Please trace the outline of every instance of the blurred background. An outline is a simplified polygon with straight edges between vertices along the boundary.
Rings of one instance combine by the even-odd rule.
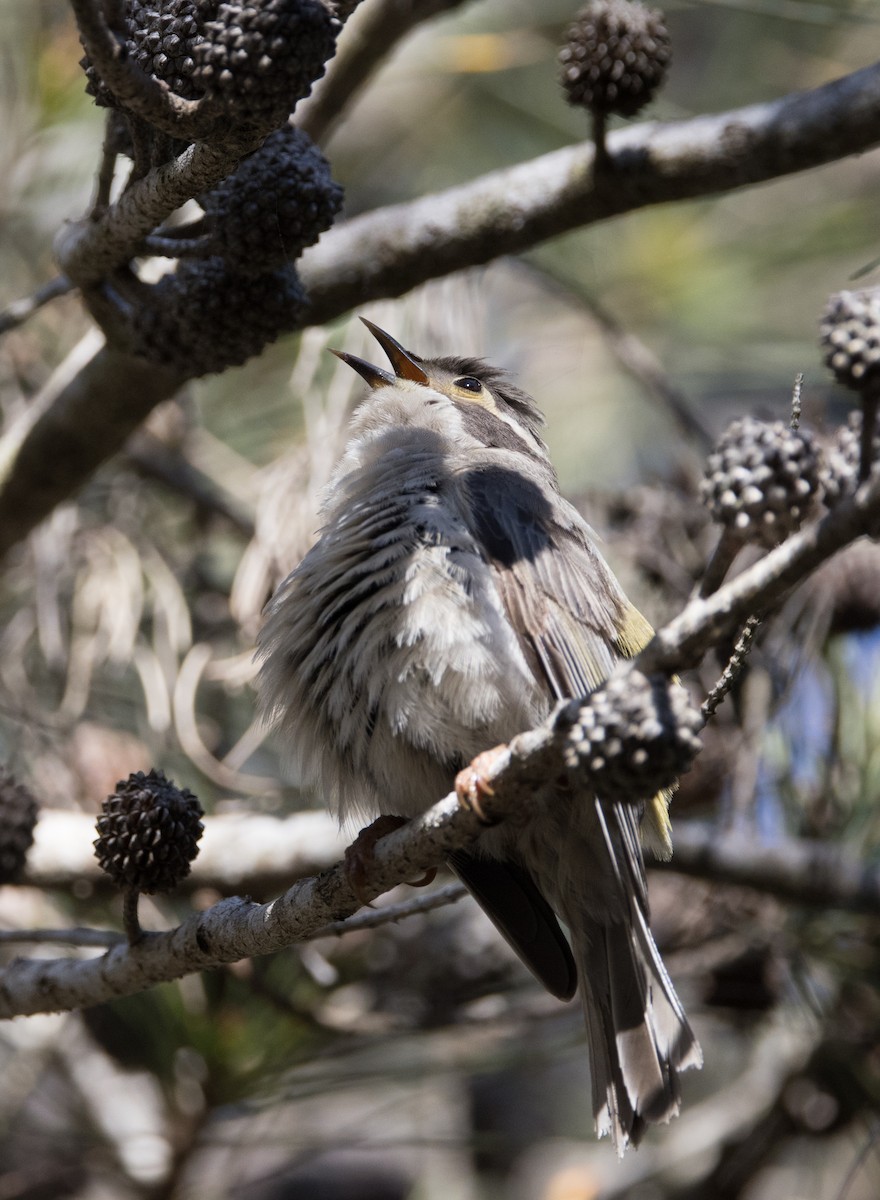
[[[705,1070],[686,1079],[683,1116],[622,1162],[592,1135],[580,1013],[543,995],[469,901],[381,928],[312,943],[78,1015],[21,1019],[0,1028],[0,1200],[37,1197],[364,1200],[679,1200],[863,1200],[880,1194],[880,970],[877,916],[796,906],[763,893],[652,874],[653,925],[705,1050]],[[0,760],[50,809],[92,815],[121,778],[154,765],[197,793],[209,813],[288,813],[317,806],[254,720],[252,648],[264,601],[310,543],[321,492],[360,394],[357,377],[325,351],[331,346],[376,356],[356,316],[285,338],[247,366],[189,386],[7,561],[0,583]],[[738,414],[788,419],[794,375],[802,371],[804,419],[821,432],[839,425],[851,403],[822,367],[816,327],[829,293],[878,282],[880,156],[875,152],[742,192],[636,212],[362,310],[416,353],[476,353],[512,371],[547,413],[547,438],[566,493],[584,507],[628,589],[655,624],[681,607],[714,541],[695,492],[708,442]],[[761,839],[822,838],[877,862],[880,731],[877,625],[880,621],[880,566],[873,543],[827,567],[770,626],[732,712],[720,716],[672,814]],[[346,194],[345,216],[438,190],[586,137],[587,116],[564,103],[555,59],[576,3],[478,0],[426,24],[404,40],[321,143]],[[102,139],[102,115],[85,93],[76,28],[63,0],[2,0],[0,17],[0,310],[53,277],[53,235],[88,208]],[[667,7],[674,66],[647,119],[674,120],[764,101],[836,78],[880,58],[880,12],[870,0],[696,0]],[[62,296],[0,340],[0,405],[9,423],[56,370],[72,371],[98,342],[76,296]],[[122,903],[108,887],[59,869],[55,887],[0,888],[0,929],[118,924]],[[223,892],[221,879],[191,895],[143,908],[144,924],[164,928]],[[358,37],[358,12],[341,40]]]

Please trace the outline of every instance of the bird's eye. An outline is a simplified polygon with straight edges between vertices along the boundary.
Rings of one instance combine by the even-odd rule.
[[[475,393],[480,393],[483,389],[482,384],[476,377],[466,376],[454,380],[455,386]]]

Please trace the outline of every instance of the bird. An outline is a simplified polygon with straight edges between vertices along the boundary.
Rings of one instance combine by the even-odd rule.
[[[419,357],[369,320],[361,318],[388,357],[390,371],[344,351],[333,351],[369,385],[366,397],[353,414],[347,444],[326,488],[318,538],[270,600],[257,642],[259,704],[307,786],[321,793],[340,818],[412,818],[446,795],[457,775],[478,755],[543,721],[560,701],[588,695],[653,636],[651,626],[625,595],[577,508],[564,499],[541,432],[545,420],[535,401],[503,371],[471,356]],[[640,805],[592,795],[564,795],[564,784],[551,782],[525,819],[486,828],[475,848],[450,855],[450,866],[546,990],[566,1001],[579,990],[587,1034],[594,1122],[599,1135],[610,1134],[619,1155],[639,1142],[648,1125],[666,1122],[680,1110],[680,1073],[702,1064],[702,1053],[650,932],[643,844],[663,858],[671,853],[667,792]]]

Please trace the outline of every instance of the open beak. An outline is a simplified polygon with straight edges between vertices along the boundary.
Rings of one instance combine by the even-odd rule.
[[[352,354],[331,348],[330,352],[346,363],[362,376],[372,389],[394,384],[396,380],[392,373],[376,366]]]
[[[362,321],[383,348],[394,370],[395,374],[371,364],[360,358],[342,351],[332,350],[334,354],[360,374],[372,389],[393,384],[396,379],[403,379],[423,384],[428,384],[428,376],[419,364],[418,360],[400,345],[393,337],[365,318],[361,317]]]

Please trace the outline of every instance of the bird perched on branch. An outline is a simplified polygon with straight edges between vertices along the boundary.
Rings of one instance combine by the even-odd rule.
[[[633,656],[651,636],[650,625],[628,601],[576,509],[563,499],[539,429],[544,421],[533,400],[481,360],[450,357],[423,360],[369,322],[365,322],[390,359],[391,371],[337,351],[369,384],[370,393],[354,415],[349,443],[326,491],[321,536],[272,599],[258,645],[261,704],[276,721],[305,781],[321,791],[341,816],[418,815],[448,792],[457,774],[478,754],[541,722],[560,699],[585,696],[605,680],[619,659]],[[534,817],[488,828],[474,851],[454,854],[451,865],[518,954],[550,992],[567,1000],[580,988],[589,1043],[594,1116],[600,1133],[610,1133],[619,1151],[638,1141],[647,1124],[666,1121],[679,1110],[679,1072],[701,1062],[700,1051],[649,931],[640,833],[664,857],[671,851],[665,796],[638,805],[607,796],[566,794],[564,785],[548,781],[549,795],[536,799]]]

